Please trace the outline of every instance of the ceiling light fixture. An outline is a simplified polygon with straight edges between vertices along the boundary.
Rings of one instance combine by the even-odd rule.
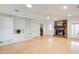
[[[26,4],[26,7],[31,8],[32,8],[32,4]]]
[[[46,19],[49,19],[51,17],[47,16]]]
[[[52,30],[52,24],[49,24],[49,30]]]
[[[69,7],[65,5],[63,8],[65,9],[63,10],[65,10]]]
[[[68,14],[68,17],[71,17],[71,14]]]
[[[49,27],[52,27],[52,24],[50,24]]]

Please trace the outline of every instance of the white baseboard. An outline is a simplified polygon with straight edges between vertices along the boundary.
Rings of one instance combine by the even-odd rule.
[[[4,40],[1,44],[0,42],[0,46],[3,46],[13,44],[17,42],[23,41],[26,40],[30,40],[32,38],[26,38],[28,39],[16,40],[10,40],[12,39],[8,40]]]

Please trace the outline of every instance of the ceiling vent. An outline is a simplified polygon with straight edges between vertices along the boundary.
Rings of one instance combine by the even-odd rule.
[[[79,5],[77,5],[77,8],[79,8]]]
[[[21,10],[16,9],[13,11],[18,12]]]
[[[1,40],[0,43],[3,43]]]

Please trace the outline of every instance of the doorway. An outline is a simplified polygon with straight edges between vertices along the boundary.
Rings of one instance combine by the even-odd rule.
[[[43,36],[43,24],[40,24],[40,36]]]

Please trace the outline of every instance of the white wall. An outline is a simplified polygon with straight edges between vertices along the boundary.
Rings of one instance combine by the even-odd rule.
[[[54,21],[55,20],[52,19],[44,21],[44,35],[54,35]],[[51,28],[51,30],[49,29]],[[50,26],[51,24],[51,27]]]
[[[31,28],[30,30],[31,26],[30,22],[31,22],[29,19],[20,17],[13,16],[9,16],[4,14],[0,14],[0,41],[4,43],[0,43],[0,46],[9,44],[19,41],[21,41],[29,39],[31,36]],[[17,28],[18,29],[21,29],[22,32],[19,34],[16,33]]]
[[[44,32],[43,31],[44,35],[53,35],[54,33],[54,20],[50,19],[52,20],[45,20],[47,19],[42,20],[38,19],[39,20],[32,19],[31,22],[31,36],[33,37],[40,36],[40,24],[43,24],[43,28]],[[52,25],[52,30],[49,30],[49,25]]]
[[[13,39],[15,40],[12,41],[17,41],[18,39],[18,41],[26,39],[25,38],[25,18],[17,17],[13,16],[13,37],[14,35]],[[21,30],[21,33],[20,34],[16,33],[16,30],[19,29]]]
[[[0,14],[0,41],[1,41],[6,44],[7,43],[11,41],[12,41],[13,35],[13,19],[12,21],[11,16],[6,15],[2,14]],[[0,42],[0,44],[1,44],[1,43]]]
[[[26,18],[25,21],[25,39],[28,40],[26,39],[31,39],[31,19]]]
[[[12,43],[19,41],[26,40],[31,39],[29,38],[40,36],[40,24],[43,24],[44,34],[45,35],[53,35],[53,31],[55,31],[53,29],[54,21],[50,20],[46,20],[45,18],[45,20],[37,19],[38,20],[33,19],[23,18],[22,17],[10,16],[2,14],[0,14],[0,41],[1,41],[5,42],[1,44],[0,45],[4,45]],[[17,28],[18,29],[21,29],[22,32],[19,34],[16,33]],[[52,29],[50,32],[49,27],[50,23],[52,25]]]

